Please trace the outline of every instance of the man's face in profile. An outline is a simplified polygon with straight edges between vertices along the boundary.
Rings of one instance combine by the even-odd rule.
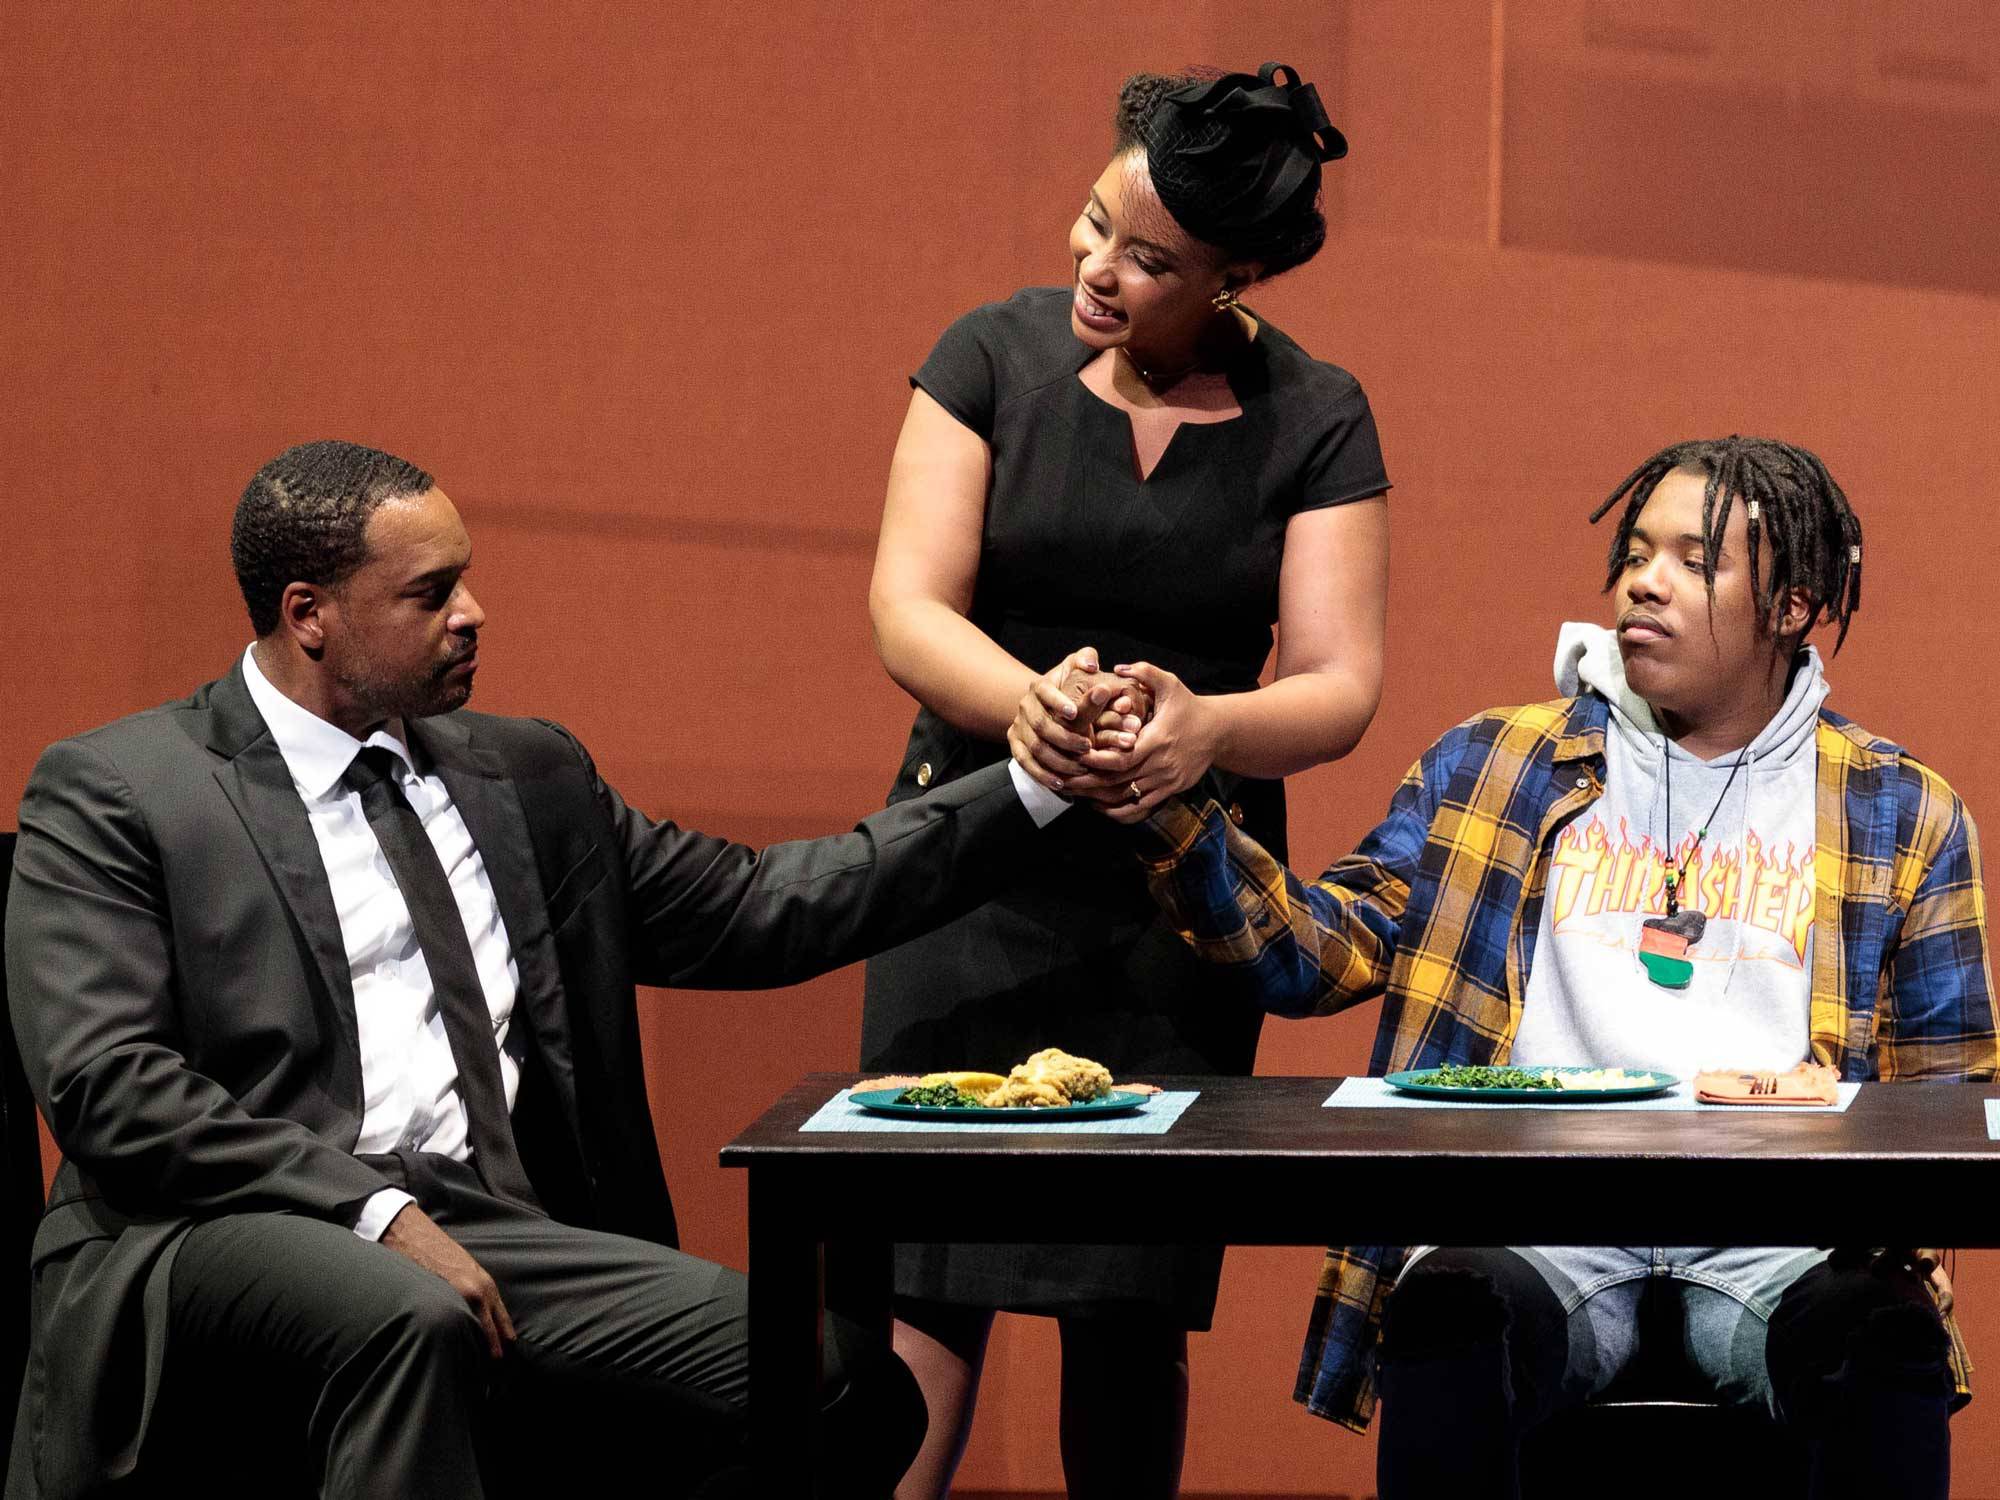
[[[476,665],[476,641],[485,616],[463,579],[471,558],[470,540],[451,501],[434,487],[421,495],[388,500],[375,509],[366,526],[367,559],[330,592],[323,667],[344,693],[373,720],[426,717],[461,707],[470,697]]]

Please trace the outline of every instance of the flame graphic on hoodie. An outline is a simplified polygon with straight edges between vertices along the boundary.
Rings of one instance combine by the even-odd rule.
[[[1674,851],[1674,862],[1688,861],[1679,899],[1682,906],[1701,910],[1713,920],[1732,920],[1783,939],[1802,966],[1814,919],[1815,878],[1813,845],[1767,847],[1754,832],[1746,830],[1741,849],[1697,849],[1691,832]],[[1575,820],[1560,831],[1553,851],[1549,894],[1555,932],[1581,919],[1610,915],[1664,916],[1667,861],[1648,833],[1634,839],[1624,819],[1619,819],[1615,840],[1600,817]]]

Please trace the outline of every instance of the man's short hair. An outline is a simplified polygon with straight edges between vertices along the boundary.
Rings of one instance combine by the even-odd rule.
[[[344,441],[322,440],[295,446],[265,464],[249,482],[236,509],[231,532],[231,561],[256,634],[261,638],[278,627],[283,590],[294,581],[334,588],[366,559],[365,527],[374,510],[388,500],[420,495],[434,487],[433,477],[412,463],[382,451]]]

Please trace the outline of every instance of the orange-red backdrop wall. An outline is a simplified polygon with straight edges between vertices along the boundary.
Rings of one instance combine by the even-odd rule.
[[[1555,622],[1593,614],[1605,538],[1583,516],[1642,455],[1685,435],[1773,432],[1820,450],[1868,523],[1866,611],[1831,673],[1838,707],[1917,748],[1983,813],[2000,804],[1985,703],[1999,619],[1979,591],[1994,550],[2000,258],[1990,189],[2000,38],[1983,4],[1929,0],[1508,0],[1188,3],[575,6],[280,6],[212,1],[191,7],[14,6],[0,51],[0,455],[0,636],[10,710],[0,725],[0,805],[12,806],[41,745],[219,674],[247,639],[224,554],[232,499],[259,462],[294,441],[331,434],[391,447],[435,470],[470,522],[489,627],[479,706],[565,720],[630,798],[658,814],[757,841],[837,829],[882,800],[911,711],[874,658],[864,602],[881,489],[911,370],[956,312],[1067,275],[1064,232],[1105,155],[1116,81],[1137,68],[1286,59],[1316,81],[1355,149],[1329,176],[1330,243],[1320,260],[1253,300],[1311,350],[1355,370],[1372,396],[1396,489],[1388,689],[1361,749],[1296,781],[1293,842],[1302,868],[1349,848],[1428,739],[1481,705],[1546,697]],[[659,1134],[692,1250],[743,1263],[743,1184],[715,1166],[716,1148],[804,1068],[849,1066],[857,1046],[858,969],[775,995],[646,994],[644,1026]],[[1197,1342],[1190,1492],[1361,1494],[1371,1487],[1371,1444],[1305,1416],[1287,1400],[1317,1256],[1304,1249],[1232,1251],[1215,1333]],[[966,1488],[1056,1489],[1048,1330],[1023,1325],[996,1343]],[[1373,1016],[1266,1028],[1265,1072],[1358,1071]],[[1959,1494],[2000,1497],[2000,1392],[1958,1421]],[[2000,1351],[2000,1255],[1960,1260],[1961,1299],[1975,1350]]]

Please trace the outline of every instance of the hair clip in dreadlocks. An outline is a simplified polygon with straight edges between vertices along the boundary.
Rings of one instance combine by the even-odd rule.
[[[1674,444],[1645,461],[1589,514],[1593,524],[1623,502],[1624,507],[1608,557],[1603,587],[1608,594],[1631,567],[1633,533],[1639,517],[1664,479],[1677,471],[1703,479],[1701,525],[1705,540],[1720,544],[1718,519],[1736,514],[1732,503],[1739,500],[1749,521],[1751,581],[1766,609],[1790,590],[1821,600],[1814,622],[1823,615],[1840,629],[1833,648],[1838,653],[1861,599],[1862,527],[1843,492],[1818,458],[1806,450],[1770,439],[1732,437]],[[1760,568],[1766,549],[1773,556]]]

